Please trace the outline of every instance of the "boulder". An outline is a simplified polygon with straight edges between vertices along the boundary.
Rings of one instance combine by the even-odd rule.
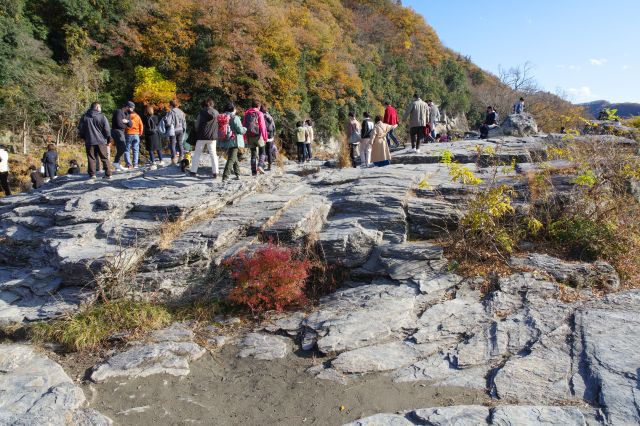
[[[528,136],[534,136],[538,134],[538,126],[533,116],[528,113],[524,113],[520,114],[510,114],[499,127],[490,130],[489,134],[489,138],[500,136],[517,136],[521,137]]]

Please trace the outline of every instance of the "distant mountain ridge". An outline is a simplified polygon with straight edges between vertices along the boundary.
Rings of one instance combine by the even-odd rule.
[[[580,106],[584,106],[587,110],[589,114],[596,118],[601,110],[605,108],[616,109],[619,116],[623,118],[627,118],[635,116],[640,115],[640,103],[611,103],[607,101],[603,100],[598,100],[587,103],[580,104]]]

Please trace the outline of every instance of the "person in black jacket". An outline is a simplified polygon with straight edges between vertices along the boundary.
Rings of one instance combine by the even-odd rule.
[[[214,107],[214,101],[210,97],[202,103],[202,108],[196,120],[196,145],[192,155],[192,159],[190,173],[193,176],[197,175],[200,158],[204,147],[206,146],[211,158],[212,171],[213,179],[217,179],[219,164],[216,148],[216,144],[218,135],[218,119],[219,113]]]
[[[70,167],[67,172],[68,175],[79,175],[81,172],[81,170],[76,160],[75,159],[71,159],[73,160],[70,160],[69,165]]]
[[[480,139],[484,139],[488,138],[489,130],[493,128],[498,127],[497,120],[497,115],[495,111],[492,106],[487,106],[487,114],[484,122],[480,128]]]
[[[42,162],[45,170],[45,178],[50,179],[54,179],[57,177],[58,161],[58,155],[53,144],[48,144],[47,149],[42,158]]]
[[[111,174],[111,167],[109,163],[108,152],[108,146],[110,133],[110,129],[108,121],[101,111],[101,106],[99,102],[94,102],[86,113],[81,117],[78,127],[78,132],[79,136],[85,143],[88,162],[88,173],[91,179],[96,179],[96,161],[101,161],[105,171],[105,178],[110,180]]]
[[[156,153],[161,166],[162,164],[162,143],[158,128],[159,118],[155,113],[153,107],[149,105],[145,109],[145,123],[144,127],[145,137],[149,154],[150,163],[152,168],[156,168],[154,153]]]
[[[121,169],[120,161],[126,150],[125,130],[130,127],[131,127],[132,123],[130,119],[130,112],[135,106],[134,102],[129,102],[121,108],[114,111],[112,118],[111,136],[115,143],[116,147],[116,153],[113,165],[116,170]]]

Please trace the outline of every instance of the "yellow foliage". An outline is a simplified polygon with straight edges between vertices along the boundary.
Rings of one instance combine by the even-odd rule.
[[[155,67],[148,67],[136,66],[135,71],[135,82],[133,96],[133,101],[152,105],[156,107],[164,107],[170,101],[176,97],[176,83],[166,79],[157,71]]]
[[[451,163],[449,166],[449,173],[451,177],[453,182],[458,182],[464,185],[477,185],[482,184],[483,180],[479,178],[472,172],[467,168],[457,163]]]

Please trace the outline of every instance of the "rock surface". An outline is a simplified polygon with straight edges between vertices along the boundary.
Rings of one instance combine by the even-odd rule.
[[[238,356],[242,358],[251,357],[261,360],[271,360],[279,358],[284,358],[289,352],[290,344],[290,340],[284,337],[280,336],[257,333],[250,333],[240,343],[240,347],[241,349]]]
[[[111,420],[94,410],[83,408],[86,401],[83,391],[77,387],[60,366],[29,346],[16,344],[1,344],[0,349],[0,416],[0,424],[7,425],[73,425],[99,426],[112,424]]]

